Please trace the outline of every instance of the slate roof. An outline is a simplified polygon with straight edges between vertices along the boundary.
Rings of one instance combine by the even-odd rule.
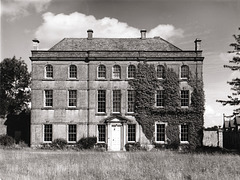
[[[181,49],[177,47],[165,40],[159,37],[155,38],[148,38],[144,39],[136,38],[95,38],[91,39],[83,38],[65,38],[51,48],[50,47],[49,51],[100,51],[182,51]]]

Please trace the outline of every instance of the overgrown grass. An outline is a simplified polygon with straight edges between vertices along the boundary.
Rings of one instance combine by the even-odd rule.
[[[83,151],[79,152],[73,151],[66,151],[26,150],[6,150],[0,149],[0,179],[5,180],[11,179],[28,180],[38,180],[48,179],[52,180],[81,179],[85,180],[92,179],[111,179],[109,180],[123,179],[127,180],[134,179],[145,180],[161,179],[165,180],[186,179],[201,179],[213,180],[240,179],[240,173],[239,169],[240,165],[240,155],[220,154],[180,154],[176,152],[168,151],[144,152],[105,152]]]

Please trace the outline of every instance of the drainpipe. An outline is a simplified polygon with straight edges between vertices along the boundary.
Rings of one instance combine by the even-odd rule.
[[[87,96],[88,100],[87,111],[88,111],[87,116],[87,137],[89,137],[89,128],[90,114],[90,94],[89,83],[90,79],[89,81],[90,73],[89,61],[90,63],[89,58],[89,51],[87,51],[87,59],[86,57],[87,63],[87,72],[88,70],[87,75]]]

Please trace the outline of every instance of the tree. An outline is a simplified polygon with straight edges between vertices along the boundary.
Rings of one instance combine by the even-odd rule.
[[[19,59],[19,60],[15,58],[15,56],[12,58],[5,58],[0,64],[0,77],[1,75],[0,82],[0,116],[4,116],[8,114],[17,114],[21,112],[22,110],[27,108],[27,105],[30,101],[30,90],[29,86],[30,82],[30,74],[27,69],[27,65],[23,60]]]
[[[234,38],[236,42],[230,44],[230,46],[234,48],[232,51],[229,51],[227,52],[233,54],[233,56],[232,60],[229,60],[229,63],[233,63],[235,65],[224,65],[224,68],[228,68],[232,70],[233,71],[240,71],[240,64],[239,66],[240,60],[240,34],[238,35],[233,35]],[[226,82],[232,86],[231,90],[235,91],[230,95],[228,96],[228,100],[217,100],[217,102],[219,102],[223,104],[223,105],[227,105],[228,104],[232,106],[233,105],[239,105],[240,103],[240,98],[238,97],[240,94],[240,77],[238,77],[233,79],[229,82]],[[239,113],[240,109],[240,108],[235,109],[237,110],[233,110],[237,113]],[[240,28],[239,29],[240,31]]]

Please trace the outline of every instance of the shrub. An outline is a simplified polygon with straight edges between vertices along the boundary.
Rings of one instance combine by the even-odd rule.
[[[64,149],[66,147],[67,143],[67,141],[65,139],[59,138],[57,139],[56,139],[52,142],[51,146],[55,149]]]
[[[15,142],[13,138],[11,136],[5,135],[1,135],[0,138],[0,145],[6,146],[10,146],[14,145],[14,141]]]
[[[141,146],[139,142],[135,142],[137,143],[127,143],[125,146],[126,151],[136,151],[141,150]]]
[[[81,149],[92,149],[96,143],[97,141],[97,137],[88,137],[86,138],[84,137],[80,139],[77,143],[77,147]]]
[[[107,144],[103,143],[99,143],[95,145],[94,149],[97,151],[101,151],[102,152],[107,150]]]
[[[180,143],[180,142],[176,140],[172,142],[169,143],[169,145],[168,143],[166,147],[167,149],[178,150]]]

